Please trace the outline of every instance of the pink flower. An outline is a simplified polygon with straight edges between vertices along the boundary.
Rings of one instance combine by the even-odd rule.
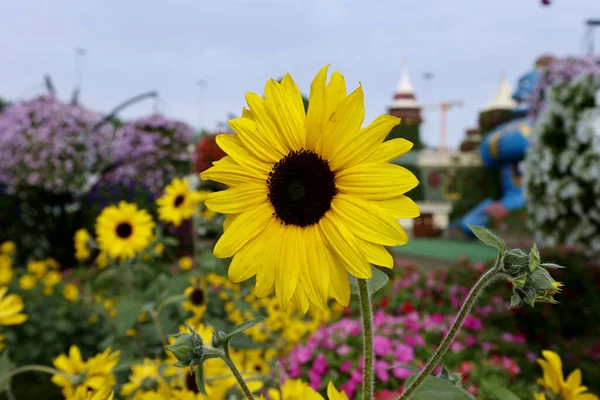
[[[352,368],[352,364],[350,360],[343,362],[340,366],[340,372],[345,373],[351,369]]]
[[[488,352],[492,350],[495,347],[494,344],[487,342],[483,342],[481,345],[481,347],[484,352]]]
[[[336,352],[339,356],[343,356],[348,354],[350,353],[352,349],[349,345],[345,344],[343,344],[338,348]]]
[[[341,386],[340,391],[342,391],[346,392],[346,393],[349,398],[353,398],[358,384],[352,380],[348,380],[346,383]]]
[[[310,386],[317,391],[320,387],[322,382],[322,375],[311,369],[308,373]]]
[[[324,374],[328,367],[328,365],[327,361],[322,353],[319,353],[315,359],[313,363],[312,370],[319,374]]]
[[[414,351],[412,347],[405,344],[399,343],[394,350],[395,361],[402,364],[406,364],[410,362],[414,359]]]
[[[465,319],[464,323],[464,327],[467,329],[473,330],[474,331],[478,331],[483,329],[483,325],[482,321],[478,318],[474,316],[470,315],[468,315]]]
[[[450,349],[453,351],[458,352],[464,349],[465,347],[462,343],[458,342],[454,342],[450,345]]]
[[[388,354],[391,350],[391,344],[388,338],[381,336],[375,336],[373,340],[374,350],[375,354],[379,355],[380,356],[384,356]]]
[[[399,368],[395,368],[391,369],[392,373],[393,376],[399,379],[405,379],[414,374],[414,372],[408,369],[397,367]]]
[[[379,380],[385,383],[385,382],[389,381],[390,377],[389,376],[389,370],[390,364],[384,361],[375,361],[374,366],[374,370],[376,375],[378,379]]]
[[[297,352],[297,358],[300,363],[303,364],[307,363],[312,358],[312,354],[311,351],[306,348],[300,348]]]

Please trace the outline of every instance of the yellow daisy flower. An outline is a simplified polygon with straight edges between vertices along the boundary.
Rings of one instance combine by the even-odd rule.
[[[576,369],[570,373],[565,382],[562,369],[562,362],[560,356],[555,352],[548,350],[542,351],[544,358],[537,360],[543,371],[543,377],[536,382],[555,394],[560,396],[565,400],[598,400],[598,397],[588,392],[586,386],[582,386],[582,375],[580,370]]]
[[[107,385],[97,390],[90,389],[82,385],[77,388],[73,396],[68,400],[114,400],[114,393],[111,386]]]
[[[30,273],[38,279],[41,279],[46,273],[48,269],[48,268],[47,264],[43,261],[32,261],[27,264],[27,269],[29,273]]]
[[[74,236],[75,254],[75,258],[80,262],[84,262],[90,257],[91,253],[88,247],[88,243],[91,239],[91,235],[89,233],[86,229],[80,229],[76,231]]]
[[[192,268],[193,264],[191,257],[187,256],[183,257],[182,256],[179,260],[179,265],[180,269],[184,271],[188,271]]]
[[[131,373],[129,377],[129,381],[122,386],[120,392],[122,396],[128,396],[135,393],[132,399],[138,400],[143,398],[143,392],[160,391],[168,389],[168,385],[159,372],[161,365],[160,361],[147,358],[142,361],[142,363],[131,366]]]
[[[384,246],[404,245],[409,238],[396,219],[418,217],[419,207],[404,194],[419,184],[417,178],[405,168],[389,162],[410,150],[412,143],[400,138],[383,142],[389,131],[401,121],[394,116],[383,115],[361,130],[365,113],[362,87],[347,95],[343,75],[333,72],[330,82],[326,84],[328,67],[323,67],[312,82],[308,113],[304,111],[301,94],[291,77],[287,74],[279,84],[272,79],[266,83],[264,99],[252,92],[245,95],[250,110],[244,109],[243,116],[228,122],[236,134],[217,135],[217,143],[228,155],[199,176],[204,180],[212,180],[228,185],[229,189],[209,195],[205,204],[215,212],[230,214],[224,224],[224,233],[215,246],[214,253],[219,258],[233,257],[229,270],[229,278],[237,283],[256,275],[256,295],[261,298],[274,290],[285,310],[292,301],[304,312],[313,304],[325,309],[329,295],[345,306],[349,303],[350,291],[348,273],[359,278],[371,278],[370,263],[389,268],[393,267],[393,259]]]
[[[12,261],[8,256],[0,254],[0,286],[7,285],[11,282],[14,277],[14,272],[12,266]]]
[[[184,295],[188,298],[182,302],[182,307],[194,315],[185,322],[193,326],[200,324],[205,312],[207,308],[208,295],[206,289],[206,285],[198,278],[195,277],[190,279],[191,286],[187,287],[184,291]]]
[[[26,290],[30,290],[36,286],[37,281],[34,276],[33,276],[29,274],[24,274],[19,280],[19,285],[21,289]]]
[[[78,391],[83,392],[92,392],[101,391],[105,388],[114,386],[116,380],[113,371],[119,360],[120,351],[112,352],[110,347],[102,353],[98,354],[86,361],[83,360],[78,346],[72,345],[69,350],[68,356],[62,353],[52,361],[55,368],[69,375],[81,378],[78,384],[74,384],[74,381],[62,375],[53,375],[51,379],[53,383],[62,388],[62,393],[65,398],[72,398]]]
[[[97,265],[99,269],[105,269],[108,265],[108,257],[106,252],[105,251],[101,251],[98,255],[95,260],[95,264]]]
[[[9,255],[13,254],[16,250],[16,246],[14,242],[12,241],[5,241],[7,242],[3,242],[0,246],[0,253],[3,254]]]
[[[19,295],[15,294],[6,295],[8,288],[6,287],[0,287],[0,325],[16,325],[21,324],[27,320],[28,316],[25,314],[21,313],[24,307],[21,297]]]
[[[179,226],[183,220],[191,218],[203,196],[198,192],[190,189],[188,179],[174,178],[171,182],[165,189],[165,193],[157,201],[159,219],[165,222],[171,223],[175,226]]]
[[[117,259],[122,259],[133,257],[148,246],[153,234],[154,223],[150,215],[144,210],[137,209],[137,205],[128,203],[121,201],[118,206],[110,206],[105,208],[96,220],[96,230],[97,240],[101,251],[106,252],[108,256]]]
[[[79,298],[79,289],[76,285],[72,283],[69,283],[64,286],[63,291],[64,298],[73,303],[76,303]]]
[[[283,385],[281,385],[281,392],[278,390],[273,388],[268,390],[268,393],[271,399],[276,400],[323,400],[323,397],[319,393],[315,391],[306,383],[297,379],[294,380],[290,379],[285,381]]]

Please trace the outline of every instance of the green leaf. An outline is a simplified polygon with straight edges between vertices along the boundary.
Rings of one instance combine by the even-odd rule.
[[[195,373],[195,380],[198,391],[206,396],[207,394],[205,387],[203,368],[202,364],[200,364],[196,366]]]
[[[469,393],[460,387],[456,386],[449,381],[438,377],[428,376],[412,395],[407,400],[475,400],[475,398]],[[405,386],[406,387],[416,379],[416,374],[407,379]]]
[[[10,359],[7,350],[5,350],[0,353],[0,381],[3,381],[3,383],[0,387],[0,394],[7,389],[8,381],[3,379],[15,366]]]
[[[562,266],[557,264],[551,263],[541,263],[540,266],[545,268],[554,269],[562,269],[567,268],[566,266]]]
[[[417,374],[420,372],[419,368],[418,368],[415,366],[407,364],[396,364],[391,366],[390,365],[389,369],[398,368],[409,370]]]
[[[523,299],[521,297],[518,293],[514,292],[511,298],[510,305],[511,308],[520,308],[524,303]]]
[[[213,345],[216,347],[222,346],[226,346],[231,339],[236,335],[256,325],[264,320],[262,316],[254,319],[244,322],[233,328],[233,330],[221,337],[216,338],[215,336],[213,339]]]
[[[504,252],[505,248],[504,242],[490,231],[483,227],[478,226],[468,225],[468,226],[477,238],[484,243],[496,249],[501,252]]]
[[[170,237],[166,237],[166,236],[162,238],[162,240],[165,245],[172,246],[176,246],[180,243],[179,242],[176,238]]]
[[[527,274],[523,274],[514,278],[509,278],[510,281],[517,287],[521,289],[525,286],[527,279],[528,275]]]
[[[371,266],[372,274],[372,279],[367,279],[369,295],[371,295],[375,293],[385,286],[389,279],[388,275],[382,271],[375,267]],[[351,275],[349,277],[350,281],[351,293],[358,295],[359,291],[357,278]]]
[[[520,400],[514,393],[496,384],[490,383],[485,381],[481,384],[490,392],[492,392],[495,397],[499,400]]]
[[[534,243],[532,247],[530,252],[529,265],[529,271],[532,272],[539,266],[540,262],[540,256],[539,252],[535,243]]]
[[[116,332],[120,335],[124,334],[126,330],[134,325],[136,321],[138,316],[141,312],[144,306],[144,302],[139,300],[135,300],[124,297],[120,297],[117,302],[116,308],[115,326]]]

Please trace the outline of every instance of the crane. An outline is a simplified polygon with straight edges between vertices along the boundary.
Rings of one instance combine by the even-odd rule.
[[[425,110],[430,109],[439,109],[441,112],[441,123],[440,140],[440,144],[439,149],[442,151],[446,151],[447,121],[447,112],[451,109],[455,107],[462,107],[464,102],[456,100],[458,101],[448,101],[435,104],[431,104],[420,107]]]

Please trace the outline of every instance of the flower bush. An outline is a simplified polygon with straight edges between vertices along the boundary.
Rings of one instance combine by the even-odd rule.
[[[530,147],[524,161],[526,195],[530,226],[536,240],[547,246],[554,246],[561,244],[578,247],[590,255],[600,253],[600,206],[596,200],[600,195],[600,109],[596,108],[596,93],[600,88],[600,73],[596,75],[585,75],[571,82],[554,87],[550,93],[547,106],[535,125]]]
[[[175,177],[189,172],[191,157],[188,151],[188,146],[192,143],[193,131],[184,123],[166,118],[160,115],[153,115],[128,122],[118,131],[115,139],[113,160],[118,167],[109,175],[115,181],[127,179],[141,183],[156,191],[160,190]]]
[[[11,193],[19,189],[33,188],[56,194],[85,191],[93,174],[98,172],[110,162],[111,144],[113,129],[107,125],[93,132],[93,127],[102,120],[102,116],[85,108],[64,103],[52,96],[46,96],[9,106],[0,116],[0,182],[4,183]]]

